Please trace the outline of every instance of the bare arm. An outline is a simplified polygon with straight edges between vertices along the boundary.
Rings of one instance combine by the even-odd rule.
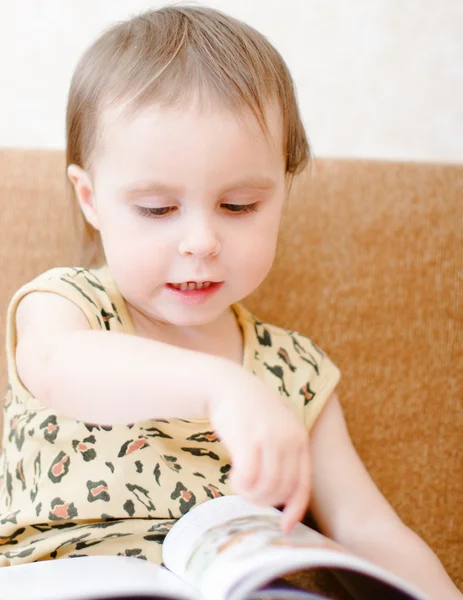
[[[45,404],[76,419],[99,424],[123,424],[154,418],[199,418],[207,416],[210,396],[222,378],[241,368],[230,361],[209,355],[122,333],[97,331],[90,330],[87,320],[78,307],[55,293],[30,293],[20,302],[17,312],[17,340],[16,356],[18,373],[24,385]]]
[[[333,396],[320,416],[311,434],[312,465],[313,469],[311,511],[322,532],[357,554],[387,569],[413,584],[431,597],[443,600],[461,600],[463,596],[459,593],[435,555],[422,539],[406,527],[379,491],[363,465],[352,444],[337,396]]]
[[[251,373],[232,361],[130,335],[112,332],[92,331],[83,313],[71,302],[55,294],[34,292],[22,299],[17,311],[17,341],[16,354],[18,374],[25,386],[44,404],[61,413],[86,422],[101,424],[124,424],[156,418],[185,418],[209,417],[214,429],[229,451],[232,463],[231,482],[234,490],[246,499],[261,504],[285,505],[281,527],[289,528],[304,515],[308,502],[310,486],[310,460],[308,434],[302,423],[282,401],[280,396]]]

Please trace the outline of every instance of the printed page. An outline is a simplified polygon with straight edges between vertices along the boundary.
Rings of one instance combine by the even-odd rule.
[[[0,600],[90,600],[100,600],[124,596],[131,597],[140,594],[147,598],[153,598],[179,600],[201,600],[193,590],[167,569],[140,559],[115,556],[93,556],[45,561],[0,568]]]
[[[167,568],[183,579],[186,575],[186,565],[197,543],[209,529],[230,519],[253,515],[275,515],[279,517],[281,513],[277,509],[269,507],[258,507],[246,502],[237,496],[224,496],[199,505],[185,515],[174,525],[165,538],[162,549],[163,561]]]
[[[209,501],[192,510],[176,524],[166,538],[164,560],[167,566],[178,573],[186,581],[196,586],[206,600],[242,600],[272,580],[291,572],[315,567],[336,568],[368,574],[372,577],[388,582],[397,588],[407,590],[411,598],[426,600],[424,596],[397,577],[351,554],[332,541],[300,523],[287,535],[282,534],[280,527],[281,514],[274,509],[263,509],[249,504],[239,498],[230,496]]]

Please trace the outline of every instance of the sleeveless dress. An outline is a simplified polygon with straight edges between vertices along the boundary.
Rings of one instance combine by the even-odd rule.
[[[22,385],[17,373],[15,361],[16,332],[15,315],[18,303],[27,294],[34,291],[44,291],[62,295],[81,308],[92,329],[135,334],[126,305],[107,268],[90,270],[81,268],[56,268],[46,272],[21,288],[12,298],[7,315],[7,352],[8,386],[4,402],[3,450],[0,459],[0,566],[51,559],[102,554],[134,556],[161,564],[161,543],[174,522],[194,506],[215,497],[233,493],[229,485],[230,458],[226,448],[217,437],[208,419],[182,420],[150,420],[127,425],[101,426],[76,420],[45,406]],[[340,379],[339,369],[307,337],[260,321],[241,304],[231,306],[244,337],[243,366],[280,394],[281,398],[310,429]]]

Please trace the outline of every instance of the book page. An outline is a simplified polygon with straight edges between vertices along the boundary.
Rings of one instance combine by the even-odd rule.
[[[183,576],[186,581],[194,582],[206,599],[219,598],[244,598],[251,592],[283,574],[302,568],[323,565],[331,556],[324,554],[326,550],[336,553],[344,553],[335,543],[303,525],[296,525],[289,534],[283,535],[280,525],[281,514],[271,514],[257,514],[234,517],[209,528],[196,543],[187,562]]]
[[[68,558],[4,567],[0,569],[0,600],[90,600],[100,600],[124,596],[133,597],[139,594],[146,598],[153,598],[179,600],[200,600],[194,591],[177,577],[164,568],[141,559],[117,556],[93,556],[89,557]]]
[[[348,552],[334,542],[302,524],[297,524],[288,535],[283,534],[280,527],[281,513],[275,509],[264,509],[251,505],[239,498],[230,496],[212,500],[192,510],[176,524],[166,538],[164,561],[169,568],[178,570],[178,574],[188,582],[197,587],[206,600],[241,600],[247,598],[251,592],[258,589],[274,579],[294,571],[317,567],[342,569],[347,572],[355,571],[386,582],[397,589],[406,590],[410,598],[426,600],[424,596],[397,577]],[[409,597],[400,595],[396,598]]]
[[[163,561],[167,568],[183,579],[186,575],[186,565],[197,543],[209,529],[227,520],[239,517],[253,515],[276,515],[278,518],[281,514],[276,508],[258,507],[246,502],[237,496],[224,496],[199,505],[191,510],[178,521],[174,525],[165,538],[162,549]]]

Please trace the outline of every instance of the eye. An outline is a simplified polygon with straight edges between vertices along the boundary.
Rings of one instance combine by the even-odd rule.
[[[246,213],[257,212],[258,208],[258,202],[256,202],[251,204],[241,205],[225,203],[221,204],[222,207],[229,211],[233,213]]]
[[[170,206],[158,208],[154,208],[139,206],[136,207],[138,213],[142,216],[150,217],[153,218],[165,216],[175,210],[175,207]]]

